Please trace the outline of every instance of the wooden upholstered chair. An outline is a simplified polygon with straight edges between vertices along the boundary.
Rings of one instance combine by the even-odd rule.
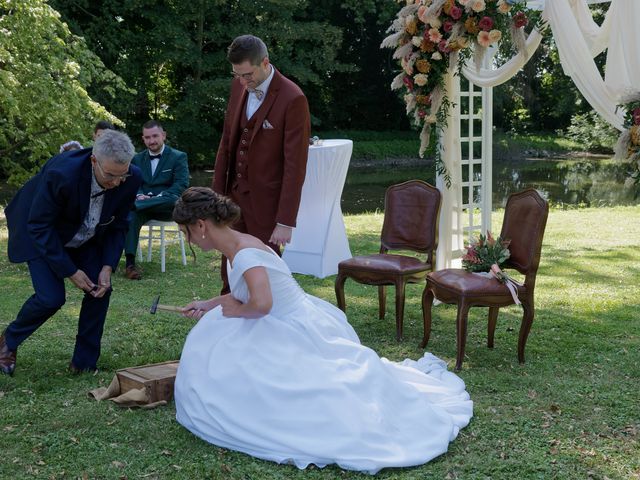
[[[509,195],[506,206],[500,238],[510,241],[509,249],[511,254],[504,267],[506,274],[511,267],[525,276],[523,286],[517,286],[517,295],[523,307],[523,315],[520,328],[518,344],[518,357],[520,364],[525,362],[525,346],[534,318],[534,291],[544,232],[548,215],[548,204],[533,188]],[[494,336],[499,308],[516,303],[507,287],[494,278],[474,274],[462,269],[445,269],[428,274],[422,300],[424,327],[424,337],[420,345],[423,349],[429,341],[432,320],[431,309],[434,297],[445,304],[457,304],[457,349],[456,370],[460,369],[464,359],[467,328],[467,318],[470,307],[475,306],[489,307],[488,318],[488,347],[493,348]]]
[[[355,257],[340,262],[338,266],[338,274],[335,281],[335,289],[338,307],[346,311],[344,284],[348,277],[359,283],[378,286],[379,308],[379,318],[383,319],[385,315],[386,299],[385,286],[390,285],[395,286],[396,328],[396,339],[401,340],[403,332],[403,320],[406,284],[422,282],[434,266],[434,254],[437,248],[438,234],[438,222],[441,199],[441,195],[438,189],[420,180],[411,180],[388,188],[385,194],[385,211],[381,237],[380,253]],[[389,254],[389,250],[400,251],[411,251],[424,255],[424,259],[404,254]]]

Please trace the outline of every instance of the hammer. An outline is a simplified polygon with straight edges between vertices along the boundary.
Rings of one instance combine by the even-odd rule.
[[[166,305],[159,304],[160,295],[158,295],[154,300],[150,308],[150,314],[154,314],[159,310],[169,311],[182,313],[183,309],[181,307]]]

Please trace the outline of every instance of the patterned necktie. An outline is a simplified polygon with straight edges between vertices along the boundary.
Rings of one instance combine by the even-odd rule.
[[[263,91],[258,89],[254,89],[253,92],[256,97],[259,101],[261,101],[264,95],[264,93]]]

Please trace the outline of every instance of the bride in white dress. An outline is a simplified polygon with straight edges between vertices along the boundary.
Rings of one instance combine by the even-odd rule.
[[[420,465],[446,452],[449,444],[470,421],[473,405],[461,379],[447,370],[444,362],[429,353],[417,361],[392,362],[380,357],[371,349],[362,345],[343,312],[331,304],[304,292],[295,281],[284,261],[258,239],[228,228],[239,216],[239,208],[228,199],[202,187],[192,187],[184,192],[174,211],[174,219],[186,233],[188,240],[205,251],[217,249],[229,259],[230,294],[188,304],[182,309],[185,316],[199,320],[187,337],[182,353],[175,385],[175,398],[178,422],[197,436],[213,444],[279,463],[291,463],[302,469],[312,463],[320,467],[334,463],[345,469],[375,473],[383,468]]]

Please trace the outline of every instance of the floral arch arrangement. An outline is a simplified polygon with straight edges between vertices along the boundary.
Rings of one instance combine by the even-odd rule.
[[[422,158],[428,147],[432,131],[446,124],[451,101],[447,98],[444,86],[446,74],[451,67],[462,66],[472,54],[476,65],[479,69],[488,46],[497,44],[508,33],[517,51],[523,51],[526,39],[525,28],[529,23],[540,23],[539,12],[528,10],[523,0],[397,0],[405,4],[400,10],[388,31],[393,33],[383,40],[381,48],[395,48],[393,58],[397,59],[402,70],[394,79],[391,86],[392,90],[404,89],[404,98],[407,114],[412,117],[412,123],[421,130],[419,154]],[[447,173],[436,149],[436,169],[441,175]]]

